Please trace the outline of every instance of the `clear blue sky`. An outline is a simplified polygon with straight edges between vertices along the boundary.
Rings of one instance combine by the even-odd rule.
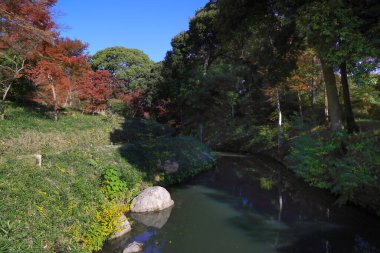
[[[108,47],[117,46],[123,46],[129,48],[136,48],[142,50],[154,61],[159,61],[164,59],[167,50],[171,49],[170,42],[173,37],[180,32],[188,29],[188,24],[190,17],[194,16],[196,10],[204,6],[209,0],[98,0],[58,0],[55,10],[55,20],[61,27],[61,35],[89,43],[89,53],[93,54],[97,51]]]

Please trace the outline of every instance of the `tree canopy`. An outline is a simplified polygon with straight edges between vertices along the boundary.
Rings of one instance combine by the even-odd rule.
[[[148,76],[151,69],[153,65],[153,63],[145,53],[140,50],[136,49],[130,49],[122,47],[112,47],[101,50],[94,54],[91,58],[91,64],[94,70],[107,70],[117,79],[122,82],[125,87],[129,89],[135,90],[137,89],[146,88],[146,84],[144,83],[144,79]]]

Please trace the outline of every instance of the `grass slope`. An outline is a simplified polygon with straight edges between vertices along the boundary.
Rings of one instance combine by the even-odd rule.
[[[101,246],[106,229],[100,227],[101,223],[97,216],[104,214],[107,209],[117,209],[115,204],[105,198],[101,190],[101,175],[106,166],[115,166],[124,172],[126,178],[131,186],[142,182],[143,173],[125,161],[114,146],[110,144],[109,135],[112,130],[119,127],[122,119],[116,116],[112,117],[90,116],[73,112],[69,115],[62,116],[59,121],[55,122],[41,114],[29,111],[24,108],[10,105],[8,116],[6,120],[0,122],[0,193],[0,252],[57,252],[61,251],[88,252]],[[32,156],[37,153],[42,155],[42,167],[37,166]]]
[[[105,240],[116,230],[118,217],[128,209],[128,202],[140,190],[149,185],[177,182],[202,170],[211,168],[213,164],[212,159],[205,159],[204,152],[210,152],[206,147],[190,137],[174,137],[171,130],[152,121],[125,120],[118,115],[104,116],[92,116],[70,111],[56,122],[41,114],[10,103],[6,120],[0,122],[0,253],[27,252],[89,252],[100,249]],[[166,175],[156,166],[158,158],[164,161],[169,158],[176,159],[181,163],[181,169],[177,174]],[[42,154],[42,167],[37,166],[33,154]],[[134,157],[129,157],[124,151],[130,147],[137,148],[139,152],[131,153]],[[154,180],[160,174],[165,180]],[[145,163],[138,163],[143,158]]]

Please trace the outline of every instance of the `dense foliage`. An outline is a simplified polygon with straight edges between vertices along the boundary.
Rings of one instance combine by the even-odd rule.
[[[2,0],[0,4],[0,174],[0,252],[40,252],[44,249],[53,252],[89,252],[100,249],[103,243],[116,229],[120,215],[127,210],[129,201],[144,185],[176,183],[214,165],[214,161],[206,144],[220,150],[243,152],[266,152],[286,163],[293,172],[312,186],[327,189],[338,196],[339,203],[354,202],[380,214],[379,184],[380,172],[380,83],[379,69],[380,27],[379,22],[380,4],[377,0],[357,1],[344,0],[324,1],[211,0],[190,19],[188,30],[180,32],[171,41],[172,48],[162,62],[154,63],[140,50],[121,47],[106,48],[91,56],[87,55],[87,43],[60,37],[58,26],[53,22],[51,12],[56,0]],[[43,154],[43,166],[37,169],[31,154]],[[176,168],[175,173],[165,173],[165,163]],[[263,180],[262,186],[271,187],[270,182]],[[22,108],[15,103],[28,102]]]
[[[153,101],[158,105],[164,101],[171,101],[165,105],[166,114],[156,114],[157,120],[175,125],[182,132],[191,134],[220,150],[252,152],[268,152],[286,162],[295,173],[314,186],[329,189],[343,199],[374,207],[373,201],[361,201],[362,192],[378,192],[377,179],[380,174],[378,145],[379,109],[379,17],[374,10],[380,10],[380,4],[376,1],[366,1],[360,4],[353,1],[249,1],[220,0],[211,1],[190,20],[188,30],[180,33],[172,39],[172,48],[167,54],[162,66],[162,78],[156,86],[156,92]],[[305,124],[308,130],[298,127]],[[364,150],[358,147],[369,147]]]

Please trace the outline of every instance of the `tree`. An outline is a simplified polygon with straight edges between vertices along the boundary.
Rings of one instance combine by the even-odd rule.
[[[58,62],[54,61],[40,60],[36,66],[29,70],[30,78],[38,88],[37,94],[38,100],[45,102],[48,106],[52,108],[54,113],[54,119],[58,121],[58,110],[64,105],[66,96],[69,91],[70,85],[70,80],[65,74],[63,66]]]
[[[69,78],[70,82],[70,86],[65,100],[64,107],[70,107],[74,96],[78,89],[77,85],[77,81],[83,74],[87,74],[91,68],[88,62],[88,58],[86,52],[85,52],[89,44],[84,43],[79,40],[72,40],[68,38],[58,38],[53,49],[54,49],[52,53],[60,58],[60,63],[64,69],[65,75]]]
[[[314,50],[307,50],[298,57],[297,64],[297,68],[293,71],[291,76],[288,79],[286,85],[293,91],[297,92],[299,114],[302,120],[304,119],[303,115],[305,110],[304,106],[310,105],[312,111],[313,117],[315,113],[315,108],[317,101],[317,97],[318,91],[323,90],[322,83],[322,73],[320,61],[318,59]],[[309,103],[305,105],[308,100],[309,97]]]
[[[50,8],[55,4],[56,0],[41,1],[21,0],[5,0],[0,2],[0,69],[1,73],[0,82],[0,90],[2,97],[3,110],[0,114],[0,118],[4,118],[4,103],[13,84],[17,83],[17,79],[23,76],[25,72],[27,61],[35,58],[41,46],[47,43],[51,43],[56,34],[54,30],[55,25],[51,18],[50,12]]]
[[[195,61],[199,61],[203,66],[203,73],[206,74],[210,66],[222,53],[219,46],[219,42],[217,36],[216,20],[219,11],[215,3],[210,2],[203,8],[199,9],[196,13],[195,17],[190,20],[189,24],[188,39],[188,43],[191,48],[191,52],[188,56],[191,60]]]
[[[91,58],[91,64],[94,70],[108,70],[115,78],[121,82],[126,89],[133,90],[140,89],[144,90],[147,88],[145,83],[145,79],[153,65],[153,63],[146,54],[139,50],[135,49],[130,49],[122,47],[112,47],[96,52]]]
[[[104,70],[100,70],[94,71],[91,70],[81,76],[78,81],[78,98],[84,102],[83,110],[88,113],[98,113],[102,110],[106,109],[108,100],[112,93],[113,81],[114,81],[109,71]]]
[[[352,6],[343,1],[312,1],[298,8],[298,26],[300,30],[307,38],[308,45],[315,48],[321,59],[327,91],[331,122],[331,126],[333,130],[341,128],[340,123],[341,114],[337,95],[334,73],[334,68],[340,68],[341,82],[343,90],[344,106],[344,114],[346,121],[347,130],[349,133],[358,131],[351,105],[348,81],[347,77],[350,69],[354,72],[353,67],[359,62],[366,62],[366,58],[371,57],[376,57],[375,43],[366,38],[368,34],[368,30],[363,29],[361,23],[365,23],[355,13]]]

